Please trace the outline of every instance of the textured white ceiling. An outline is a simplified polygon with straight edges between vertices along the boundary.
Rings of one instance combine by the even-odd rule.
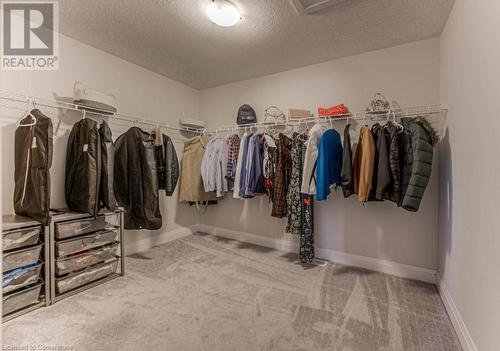
[[[437,36],[441,33],[455,0],[352,0],[325,10],[320,14],[299,16],[288,0],[233,0],[242,12],[244,19],[234,27],[226,28],[220,27],[209,21],[205,14],[205,7],[211,0],[60,0],[60,30],[64,34],[168,77],[199,89],[251,78],[373,50]]]

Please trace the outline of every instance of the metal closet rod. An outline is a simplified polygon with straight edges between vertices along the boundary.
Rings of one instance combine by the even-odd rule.
[[[391,110],[386,113],[380,114],[368,114],[365,112],[353,112],[335,116],[319,117],[311,116],[311,117],[281,122],[261,122],[243,125],[229,125],[214,127],[207,127],[203,129],[180,126],[174,126],[167,122],[145,119],[141,119],[123,114],[111,113],[109,111],[93,108],[89,112],[89,108],[82,105],[62,101],[30,96],[5,90],[0,90],[0,99],[8,100],[14,102],[26,103],[33,101],[35,105],[50,108],[73,110],[80,112],[86,111],[85,113],[104,116],[134,124],[144,124],[154,126],[159,126],[168,129],[179,131],[183,131],[200,134],[204,132],[234,132],[247,129],[266,127],[266,128],[284,126],[299,126],[304,123],[306,125],[311,122],[316,123],[329,123],[338,121],[361,120],[378,120],[389,119],[393,116],[398,117],[410,117],[440,113],[448,109],[441,105],[434,105],[414,107],[396,110]]]
[[[430,105],[394,110],[390,110],[386,113],[372,114],[365,112],[354,112],[332,116],[320,117],[312,116],[307,118],[295,119],[282,122],[260,122],[242,125],[229,125],[208,127],[204,128],[204,132],[214,133],[223,132],[235,132],[240,130],[244,130],[257,128],[267,128],[285,126],[300,126],[301,124],[318,123],[327,123],[341,121],[360,120],[364,121],[366,120],[370,121],[391,120],[392,118],[409,117],[413,117],[441,113],[447,111],[447,108],[441,105]]]
[[[136,118],[136,117],[123,114],[113,113],[102,109],[86,107],[86,106],[68,102],[26,95],[5,90],[0,90],[0,99],[4,100],[8,100],[12,102],[25,103],[33,102],[35,106],[50,108],[72,110],[82,113],[104,117],[108,117],[112,119],[124,121],[133,124],[144,124],[179,131],[183,131],[200,134],[202,129],[180,126],[174,126],[167,122],[146,119]],[[12,106],[0,104],[2,106],[12,108]]]

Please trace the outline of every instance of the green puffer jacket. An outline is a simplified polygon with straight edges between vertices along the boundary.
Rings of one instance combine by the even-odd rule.
[[[400,202],[400,206],[409,211],[418,211],[419,207],[430,177],[432,169],[433,153],[433,147],[437,140],[436,134],[428,122],[423,118],[418,117],[416,118],[402,118],[401,122],[405,129],[400,136],[401,171],[401,186],[402,194]]]

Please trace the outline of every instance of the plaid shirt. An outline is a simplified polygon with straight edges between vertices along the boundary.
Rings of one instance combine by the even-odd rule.
[[[234,180],[236,173],[237,163],[240,144],[240,137],[236,134],[234,135],[228,139],[228,161],[227,165],[226,178],[233,180]]]
[[[283,217],[287,215],[287,209],[286,196],[290,180],[292,167],[291,150],[293,140],[281,133],[280,132],[277,142],[277,146],[274,183],[273,194],[273,203],[271,216],[276,217]]]

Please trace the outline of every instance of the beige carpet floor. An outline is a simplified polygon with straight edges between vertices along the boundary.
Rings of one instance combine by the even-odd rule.
[[[115,280],[4,324],[3,329],[3,345],[69,345],[74,350],[168,350],[176,351],[219,350],[227,351],[248,350],[340,350],[344,351],[383,350],[461,350],[450,321],[434,286],[370,271],[332,264],[303,268],[297,261],[297,256],[265,248],[202,234],[196,234],[127,258],[127,276]]]

